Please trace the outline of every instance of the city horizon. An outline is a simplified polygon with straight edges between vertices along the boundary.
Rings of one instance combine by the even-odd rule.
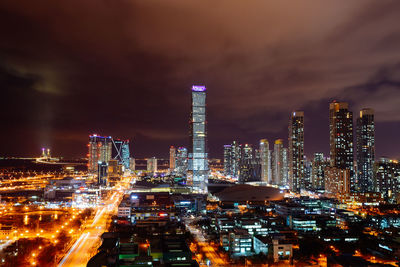
[[[261,139],[266,139],[270,142],[274,142],[275,140],[282,139],[284,143],[284,147],[288,145],[288,141],[287,130],[286,132],[286,136],[282,137],[278,136],[275,138],[266,138],[262,136],[253,138],[254,142],[243,140],[236,138],[221,144],[220,146],[211,148],[208,145],[208,149],[210,154],[210,158],[223,159],[223,145],[229,144],[233,141],[236,141],[241,144],[248,144],[253,146],[253,148],[257,148],[258,144]],[[106,134],[100,131],[88,135],[108,136],[119,139],[128,140],[134,140],[130,144],[130,148],[135,157],[141,159],[149,158],[155,156],[159,158],[167,159],[169,157],[168,153],[168,149],[170,146],[181,147],[187,147],[190,145],[188,141],[185,143],[173,143],[166,146],[165,150],[150,154],[143,153],[138,156],[136,154],[134,138],[128,138]],[[343,101],[339,101],[335,99],[327,103],[326,132],[325,130],[326,139],[325,148],[319,150],[311,151],[307,149],[308,145],[308,140],[313,140],[307,132],[308,127],[311,122],[307,122],[307,113],[305,113],[305,148],[305,155],[310,161],[313,157],[314,153],[324,153],[328,158],[329,156],[329,104],[333,102],[349,102]],[[52,149],[56,156],[72,159],[85,158],[87,153],[86,147],[87,143],[87,137],[86,140],[82,140],[82,148],[78,149],[85,152],[80,155],[78,154],[65,156],[62,151],[55,151]],[[379,138],[374,138],[378,141],[376,146],[377,148],[376,158],[388,158],[397,160],[400,159],[400,154],[387,155],[389,153],[382,152],[379,146]],[[2,157],[37,157],[40,153],[40,149],[34,154],[27,154],[19,155],[21,154],[7,155],[3,154]],[[379,136],[379,123],[375,122],[376,126],[376,135]],[[359,111],[353,111],[350,104],[348,109],[358,114]],[[353,120],[354,125],[357,118],[357,115]],[[293,111],[287,114],[289,118]],[[352,132],[355,134],[355,127]],[[362,107],[362,109],[369,108],[367,107]],[[217,152],[214,150],[220,150]],[[208,125],[209,121],[207,121]]]

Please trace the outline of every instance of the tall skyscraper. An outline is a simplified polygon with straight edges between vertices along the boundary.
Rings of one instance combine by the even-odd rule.
[[[169,168],[170,172],[173,172],[175,170],[176,164],[176,148],[173,146],[171,146],[169,152],[170,156],[169,154]]]
[[[353,116],[352,112],[348,110],[348,103],[342,102],[332,102],[329,107],[330,125],[330,162],[332,167],[336,167],[340,169],[348,169],[350,174],[350,190],[354,191],[356,186],[354,173],[353,162]]]
[[[204,86],[192,85],[192,108],[190,124],[190,134],[192,147],[188,157],[190,161],[189,165],[192,172],[192,182],[193,190],[200,193],[208,193],[208,188],[207,188],[209,172],[207,146],[206,141],[207,141],[206,118],[206,87]]]
[[[304,125],[304,112],[300,111],[295,111],[297,112],[292,112],[289,122],[289,139],[288,137],[289,145],[289,185],[291,190],[295,192],[300,192],[300,189],[304,188]]]
[[[276,139],[274,145],[274,149],[272,153],[272,184],[281,185],[283,185],[284,175],[285,169],[288,169],[283,165],[285,164],[284,159],[283,140],[281,139]]]
[[[281,185],[287,185],[289,180],[289,152],[287,148],[283,148],[282,151],[282,178]]]
[[[269,143],[267,139],[262,139],[260,140],[259,149],[260,153],[261,169],[261,181],[271,183],[271,161],[270,156]]]
[[[102,163],[100,162],[109,163],[107,162],[111,159],[112,149],[112,138],[110,137],[103,137],[95,134],[90,136],[89,137],[89,142],[88,146],[89,150],[88,157],[88,172],[94,174],[98,174],[98,170],[99,162]]]
[[[362,109],[360,112],[360,116],[357,120],[356,138],[357,152],[357,177],[358,191],[363,192],[370,192],[375,191],[375,184],[374,173],[373,169],[375,160],[375,139],[374,116],[374,111],[371,109]]]
[[[240,160],[239,171],[239,182],[243,183],[248,182],[260,181],[261,179],[261,168],[259,152],[257,149],[253,150],[252,146],[246,143],[242,150],[242,155]]]
[[[130,157],[129,142],[129,140],[112,139],[112,158],[118,161],[118,164],[123,165],[125,169],[129,169],[130,167],[129,161]]]
[[[232,164],[231,171],[231,177],[238,178],[239,174],[239,168],[241,157],[241,153],[242,148],[241,145],[239,145],[237,141],[233,141],[231,145],[231,166]]]
[[[229,176],[231,176],[232,172],[232,146],[230,145],[224,145],[224,175]]]
[[[188,170],[188,151],[186,147],[178,147],[178,148],[176,152],[175,167],[175,171],[176,175],[185,176],[185,178]]]
[[[241,145],[240,145],[235,141],[233,141],[231,145],[224,145],[224,174],[233,178],[237,178],[239,177],[240,165],[242,162],[243,157],[242,152]],[[248,154],[248,147],[247,150],[246,154]]]

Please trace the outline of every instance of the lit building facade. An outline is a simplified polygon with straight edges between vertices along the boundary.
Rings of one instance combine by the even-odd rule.
[[[175,171],[176,175],[185,176],[185,178],[188,170],[188,151],[186,147],[178,147],[176,152],[175,167]]]
[[[239,175],[239,168],[241,157],[241,153],[242,147],[237,141],[233,141],[231,145],[231,177],[237,178]]]
[[[89,142],[88,146],[89,150],[88,157],[88,172],[94,174],[98,174],[98,168],[99,162],[103,162],[108,163],[108,162],[111,158],[112,154],[112,138],[110,137],[105,137],[94,134],[94,135],[89,136]]]
[[[247,144],[245,144],[242,150],[242,156],[241,158],[242,162],[243,162],[253,159],[253,149],[251,145]]]
[[[192,88],[192,108],[190,124],[191,150],[189,154],[189,161],[190,171],[192,171],[192,184],[194,192],[204,193],[208,193],[208,188],[207,188],[209,172],[208,162],[207,143],[206,113],[206,87],[194,85]]]
[[[272,178],[271,177],[271,161],[270,156],[269,143],[267,139],[262,139],[260,140],[259,149],[260,153],[261,171],[261,181],[271,183]]]
[[[304,188],[304,112],[300,111],[295,111],[297,112],[292,112],[289,123],[289,139],[288,137],[289,145],[289,185],[290,189],[294,192],[300,192],[300,189]]]
[[[112,139],[112,158],[118,161],[118,164],[123,165],[125,169],[129,169],[130,167],[129,160],[130,162],[130,159],[129,140]]]
[[[134,158],[130,158],[129,161],[129,168],[131,171],[135,171],[136,167],[135,160]]]
[[[98,162],[98,174],[97,172],[98,184],[101,185],[105,186],[107,185],[108,169],[108,162],[104,162],[104,161],[102,162]]]
[[[246,144],[243,148],[242,153],[243,151],[242,156],[240,161],[239,170],[239,182],[243,183],[250,182],[261,181],[261,165],[260,158],[261,157],[256,154],[259,154],[258,150],[253,150],[251,146],[251,145]]]
[[[175,170],[176,166],[176,148],[173,146],[171,146],[169,152],[169,168],[171,172]]]
[[[311,181],[312,177],[312,162],[305,157],[304,160],[304,177],[303,188],[307,189],[311,189],[312,183]]]
[[[400,164],[397,160],[393,160],[386,158],[382,158],[376,162],[375,166],[376,174],[376,191],[382,194],[383,198],[387,201],[393,203],[400,203]]]
[[[147,170],[149,173],[153,173],[153,174],[157,172],[157,158],[153,157],[147,159]]]
[[[350,175],[351,179],[350,184],[351,191],[355,191],[356,187],[353,163],[354,158],[353,153],[353,116],[352,112],[348,110],[348,103],[344,102],[332,102],[329,107],[330,127],[330,164],[332,167],[336,167],[340,169],[347,169],[350,171]]]
[[[342,198],[349,195],[350,193],[350,184],[351,180],[350,175],[350,170],[348,169],[343,169],[335,167],[329,167],[331,166],[324,168],[325,186],[325,193],[329,196],[340,198]]]
[[[231,176],[232,172],[232,146],[230,145],[224,145],[224,175],[229,176]]]
[[[373,169],[375,160],[375,136],[374,115],[374,111],[371,109],[362,109],[360,112],[360,116],[357,120],[356,138],[357,154],[357,190],[361,192],[371,192],[375,191],[375,178]]]
[[[314,153],[314,158],[312,162],[312,169],[311,178],[312,188],[315,190],[324,190],[325,188],[325,182],[324,169],[329,166],[329,165],[328,161],[324,158],[324,154],[322,153]]]
[[[289,181],[289,153],[288,148],[283,148],[282,151],[282,176],[281,185],[287,185]]]
[[[276,139],[274,145],[274,149],[272,153],[272,184],[281,185],[285,185],[287,182],[288,169],[287,154],[287,149],[284,149],[283,144],[283,140],[281,139]]]
[[[224,174],[233,178],[238,178],[239,176],[240,169],[240,165],[242,162],[242,147],[235,141],[233,141],[232,144],[228,145],[224,145]]]

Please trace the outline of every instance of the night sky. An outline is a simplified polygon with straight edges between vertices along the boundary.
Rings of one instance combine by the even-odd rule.
[[[306,1],[256,1],[120,0],[71,0],[63,1],[1,0],[0,5],[0,99],[1,137],[0,156],[39,156],[41,147],[50,147],[55,155],[69,157],[86,156],[88,135],[94,133],[129,139],[135,157],[167,157],[169,145],[189,145],[190,86],[194,83],[207,85],[209,150],[212,157],[222,157],[222,145],[235,139],[243,143],[257,144],[260,138],[274,139],[282,137],[287,145],[287,127],[290,111],[305,110],[305,151],[307,155],[320,151],[327,153],[329,148],[329,101],[348,101],[356,119],[361,108],[368,107],[376,109],[376,156],[400,157],[400,0]]]

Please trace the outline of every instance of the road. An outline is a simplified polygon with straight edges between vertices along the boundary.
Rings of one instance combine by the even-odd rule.
[[[189,218],[185,218],[185,224],[190,232],[194,235],[195,238],[200,249],[211,262],[210,266],[227,266],[228,264],[225,259],[221,257],[216,250],[207,240],[204,236],[202,232],[196,227],[192,226],[191,223],[193,220]]]
[[[116,214],[118,206],[123,196],[123,192],[114,192],[110,199],[106,200],[104,205],[98,208],[92,222],[89,222],[86,228],[72,246],[59,264],[58,267],[78,267],[85,266],[95,250],[99,245],[100,240],[100,236],[103,234],[112,215]]]

